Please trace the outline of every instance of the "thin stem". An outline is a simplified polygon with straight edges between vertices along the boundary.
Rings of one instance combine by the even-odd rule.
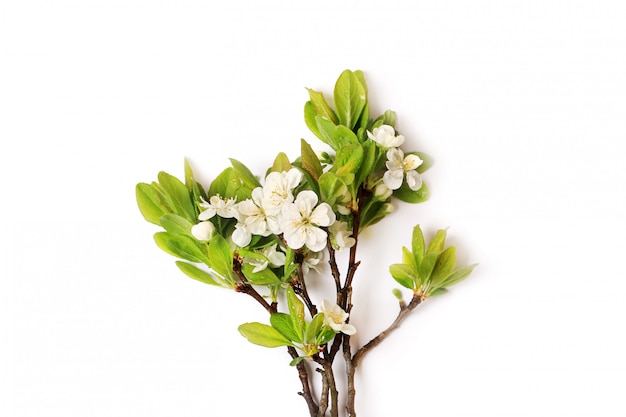
[[[311,318],[317,314],[317,307],[312,301],[308,293],[305,281],[302,267],[302,263],[298,263],[297,269],[298,279],[297,283],[294,287],[294,291],[296,291],[301,296],[311,315]]]
[[[318,368],[315,370],[321,374],[322,384],[322,390],[320,398],[319,407],[317,417],[325,417],[328,406],[329,387],[328,380],[323,369]]]
[[[312,358],[323,367],[324,377],[326,378],[328,386],[328,391],[330,394],[330,417],[338,417],[338,393],[335,380],[334,373],[332,366],[332,361],[328,360],[328,358],[322,358],[316,355]]]
[[[242,293],[249,295],[265,308],[265,309],[270,315],[277,312],[277,303],[269,304],[264,297],[259,294],[252,285],[248,284],[248,280],[242,272],[241,267],[241,262],[235,257],[233,264],[233,270],[238,277],[242,282],[236,287],[236,291]],[[306,400],[309,411],[311,417],[317,417],[318,413],[318,406],[312,394],[310,386],[309,376],[304,362],[299,362],[296,367],[302,386],[302,392],[298,392]],[[288,352],[292,359],[296,359],[299,355],[294,347],[287,347]]]
[[[414,295],[409,304],[405,305],[401,304],[399,313],[393,323],[386,329],[377,336],[371,340],[357,351],[352,358],[352,363],[355,368],[359,365],[364,356],[372,349],[377,346],[388,337],[390,333],[397,329],[403,320],[423,301],[422,296]]]

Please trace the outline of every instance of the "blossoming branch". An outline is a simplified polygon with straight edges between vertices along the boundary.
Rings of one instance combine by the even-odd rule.
[[[250,297],[269,314],[264,320],[240,324],[239,331],[249,342],[268,348],[285,347],[299,380],[310,417],[338,417],[343,409],[352,417],[356,416],[354,375],[365,355],[387,338],[418,305],[429,297],[445,293],[450,286],[466,278],[476,265],[456,267],[455,247],[445,245],[446,230],[439,230],[427,245],[420,226],[414,226],[410,248],[402,247],[402,262],[389,266],[390,276],[409,293],[409,300],[400,289],[393,290],[400,306],[396,319],[377,336],[363,346],[354,346],[350,339],[364,323],[350,323],[353,287],[360,261],[356,259],[360,235],[364,229],[381,221],[393,211],[392,200],[415,204],[427,200],[428,189],[421,176],[433,163],[424,153],[402,149],[406,138],[396,132],[394,112],[388,111],[375,118],[371,117],[367,97],[367,86],[362,72],[345,70],[336,82],[331,106],[322,93],[309,89],[309,98],[304,107],[305,123],[326,149],[317,153],[307,141],[301,139],[301,154],[293,160],[280,151],[264,176],[257,176],[236,159],[206,187],[195,181],[191,167],[185,162],[185,177],[182,181],[164,172],[158,173],[158,182],[136,184],[137,205],[145,219],[163,228],[153,236],[158,247],[177,258],[176,264],[185,275],[204,283],[233,290]],[[314,300],[307,287],[312,271],[322,272],[322,260],[328,261],[328,277],[323,281],[335,291],[335,300]],[[340,396],[334,364],[341,351],[347,391]],[[341,270],[336,257],[336,251],[347,251],[347,265]],[[321,389],[315,392],[313,381],[317,376]]]

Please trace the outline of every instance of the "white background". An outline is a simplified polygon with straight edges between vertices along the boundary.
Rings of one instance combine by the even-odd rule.
[[[410,229],[419,222],[428,236],[445,226],[464,263],[481,263],[472,276],[445,296],[428,301],[362,363],[357,380],[359,416],[625,416],[626,369],[624,240],[626,199],[623,143],[626,139],[626,3],[619,1],[307,1],[215,1],[0,1],[0,194],[0,416],[306,416],[305,402],[295,394],[300,384],[285,352],[252,346],[235,330],[241,322],[267,320],[263,311],[247,297],[186,279],[151,240],[156,228],[142,220],[134,200],[134,184],[153,181],[160,169],[181,177],[184,157],[188,157],[200,180],[208,182],[235,157],[261,174],[280,150],[296,158],[301,136],[318,146],[301,118],[308,87],[329,93],[342,69],[363,69],[368,81],[373,112],[395,109],[406,150],[421,150],[434,156],[437,164],[423,176],[433,192],[430,201],[418,206],[403,206],[363,237],[352,322],[360,331],[354,342],[363,344],[391,322],[397,310],[387,266],[400,260],[400,246],[410,244]]]

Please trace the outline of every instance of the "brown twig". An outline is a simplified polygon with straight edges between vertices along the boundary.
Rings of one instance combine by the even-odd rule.
[[[422,297],[415,294],[408,305],[402,305],[396,318],[391,325],[377,336],[371,340],[357,351],[352,358],[352,365],[356,368],[360,363],[363,358],[370,350],[378,345],[389,336],[389,334],[399,327],[401,323],[406,317],[412,311],[423,301]]]

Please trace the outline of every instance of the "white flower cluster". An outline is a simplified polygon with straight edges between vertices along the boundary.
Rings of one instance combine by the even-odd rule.
[[[419,190],[422,185],[422,180],[417,168],[424,162],[416,155],[410,154],[405,156],[403,151],[399,147],[405,142],[405,137],[401,135],[396,135],[394,128],[388,125],[383,125],[376,128],[371,132],[367,132],[369,138],[374,141],[381,147],[387,150],[387,160],[386,164],[387,170],[383,176],[383,184],[390,190],[395,190],[400,188],[405,177],[409,188],[415,191]]]
[[[324,228],[332,226],[331,231],[336,248],[351,247],[355,243],[345,222],[336,222],[336,216],[329,204],[323,202],[319,204],[318,197],[313,191],[303,190],[294,196],[294,189],[302,182],[303,175],[296,167],[286,172],[271,172],[265,179],[265,184],[252,190],[251,198],[238,203],[233,199],[223,199],[220,195],[211,196],[208,202],[202,200],[199,205],[204,209],[197,218],[201,221],[192,228],[193,236],[202,241],[209,241],[216,229],[209,220],[216,215],[225,218],[235,218],[237,222],[231,240],[240,247],[249,246],[253,235],[265,236],[282,234],[287,246],[293,249],[307,248],[313,252],[321,252],[326,246],[328,235]],[[266,249],[268,262],[255,264],[255,268],[264,269],[269,264],[279,266],[284,264],[284,254],[277,252],[275,245]],[[307,268],[314,268],[320,260],[320,256],[311,256]]]

